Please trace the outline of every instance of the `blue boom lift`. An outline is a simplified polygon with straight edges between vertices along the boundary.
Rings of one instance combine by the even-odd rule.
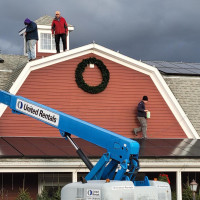
[[[13,95],[5,91],[0,90],[0,102],[10,107],[13,113],[19,114],[23,114],[45,123],[58,129],[63,137],[71,142],[78,154],[90,171],[85,178],[83,178],[82,182],[67,184],[62,190],[61,200],[115,200],[150,199],[161,200],[160,196],[164,200],[171,200],[171,191],[169,186],[167,183],[156,181],[149,181],[147,176],[143,176],[143,180],[138,180],[137,176],[139,168],[139,163],[138,159],[139,151],[139,143],[135,141],[112,132],[64,113],[51,108],[28,99],[20,96]],[[70,135],[74,135],[99,146],[107,150],[107,151],[94,166],[87,157],[72,139]]]

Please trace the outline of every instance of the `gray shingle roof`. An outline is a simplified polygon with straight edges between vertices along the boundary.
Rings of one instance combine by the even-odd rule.
[[[26,56],[16,55],[8,55],[0,54],[0,58],[4,60],[4,62],[2,63],[0,63],[0,89],[2,89],[8,91],[12,85],[12,84],[16,79],[23,68],[26,64],[28,60]]]
[[[199,107],[200,101],[200,75],[199,77],[185,76],[163,76],[163,77],[174,95],[178,101],[184,111],[197,132],[200,136],[200,105]]]
[[[37,25],[46,25],[51,26],[51,25],[53,18],[53,17],[46,15],[39,18],[40,19],[35,20],[35,23],[37,23]]]

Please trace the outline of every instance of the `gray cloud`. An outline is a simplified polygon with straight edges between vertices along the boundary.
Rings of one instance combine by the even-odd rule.
[[[70,34],[70,47],[74,48],[91,43],[93,40],[97,43],[108,48],[115,50],[119,50],[121,53],[136,59],[149,60],[183,61],[188,62],[200,62],[199,54],[200,50],[199,43],[200,28],[199,23],[200,14],[199,10],[200,6],[200,0],[194,0],[187,1],[177,0],[170,0],[166,1],[154,0],[101,0],[97,1],[91,0],[59,0],[55,1],[49,0],[36,1],[20,0],[16,1],[9,0],[0,2],[0,48],[3,53],[16,54],[22,54],[23,44],[22,38],[18,35],[18,31],[23,28],[23,22],[26,17],[35,20],[44,15],[49,15],[53,16],[56,10],[60,10],[62,15],[66,18],[67,22],[75,26],[75,30]]]

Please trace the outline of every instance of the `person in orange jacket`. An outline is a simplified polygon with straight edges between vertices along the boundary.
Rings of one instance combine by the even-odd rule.
[[[52,22],[52,33],[53,37],[55,36],[56,49],[57,53],[60,53],[60,38],[62,39],[63,47],[63,51],[67,50],[66,49],[66,37],[68,33],[68,26],[66,20],[61,16],[60,11],[56,11],[55,16],[55,17]]]

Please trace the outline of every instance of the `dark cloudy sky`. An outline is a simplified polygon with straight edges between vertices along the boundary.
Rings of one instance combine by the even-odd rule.
[[[0,49],[3,54],[23,54],[23,39],[18,35],[18,31],[24,27],[23,22],[26,17],[35,20],[45,15],[49,15],[54,16],[55,10],[60,10],[62,16],[66,18],[67,22],[74,25],[75,29],[70,36],[70,49],[89,44],[94,40],[98,44],[126,55],[132,58],[144,60],[182,61],[187,62],[200,62],[200,0],[53,0],[0,0]]]

